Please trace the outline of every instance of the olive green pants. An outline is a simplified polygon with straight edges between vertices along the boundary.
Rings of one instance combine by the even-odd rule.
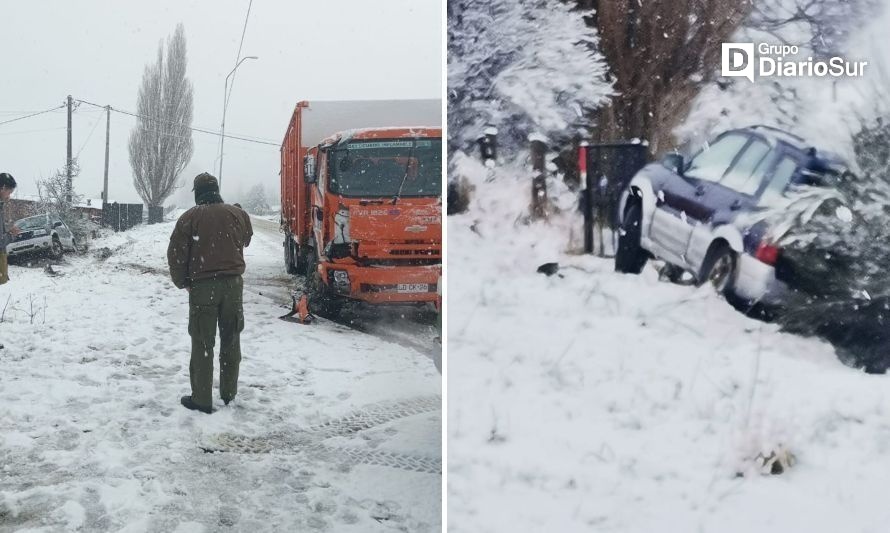
[[[9,281],[8,272],[8,258],[6,252],[0,252],[0,285],[7,283]]]
[[[240,333],[244,328],[244,321],[242,304],[243,282],[241,276],[232,276],[223,278],[194,281],[191,285],[189,295],[189,322],[188,329],[192,343],[190,365],[190,377],[193,401],[200,406],[207,407],[212,406],[212,394],[215,336],[218,323],[220,332],[220,396],[225,401],[229,401],[236,396],[241,355],[240,348]]]

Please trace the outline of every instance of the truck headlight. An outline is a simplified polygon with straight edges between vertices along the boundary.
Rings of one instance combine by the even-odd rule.
[[[333,282],[334,289],[340,292],[348,292],[350,289],[350,282],[348,272],[343,270],[333,270],[331,275]]]

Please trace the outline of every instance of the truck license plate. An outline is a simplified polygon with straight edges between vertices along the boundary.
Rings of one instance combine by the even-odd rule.
[[[429,286],[428,284],[397,284],[397,292],[402,293],[423,293],[428,292]]]

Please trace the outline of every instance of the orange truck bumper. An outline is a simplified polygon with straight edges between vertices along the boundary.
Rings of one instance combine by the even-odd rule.
[[[434,303],[438,300],[437,282],[441,274],[441,265],[423,266],[390,266],[364,267],[352,264],[325,262],[319,265],[322,280],[326,280],[333,293],[353,299],[373,304]]]

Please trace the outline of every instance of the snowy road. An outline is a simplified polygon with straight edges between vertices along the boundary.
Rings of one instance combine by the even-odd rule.
[[[195,413],[179,407],[178,396],[188,393],[187,297],[167,280],[164,254],[171,222],[110,236],[93,244],[113,251],[104,262],[93,255],[71,258],[52,277],[39,268],[11,267],[12,282],[0,288],[0,307],[6,305],[0,324],[0,434],[0,531],[307,531],[438,531],[441,523],[441,378],[427,358],[416,350],[324,320],[307,327],[281,321],[290,278],[282,272],[279,234],[259,228],[246,254],[245,295],[246,328],[242,338],[243,358],[238,398],[227,408],[217,397],[213,416]]]
[[[439,335],[435,327],[436,316],[434,311],[430,308],[355,306],[338,319],[338,323],[377,337],[382,340],[396,343],[412,349],[432,359],[435,351],[441,351],[441,346],[435,339]],[[286,287],[290,290],[302,290],[302,278],[285,275],[283,267],[276,266],[278,272],[269,277],[255,279],[255,287],[259,287],[263,293],[283,305],[290,305],[289,292],[277,290],[281,287]],[[263,243],[275,242],[276,250],[267,249],[268,257],[282,256],[281,234],[277,223],[263,218],[252,217],[254,231],[263,235]]]

